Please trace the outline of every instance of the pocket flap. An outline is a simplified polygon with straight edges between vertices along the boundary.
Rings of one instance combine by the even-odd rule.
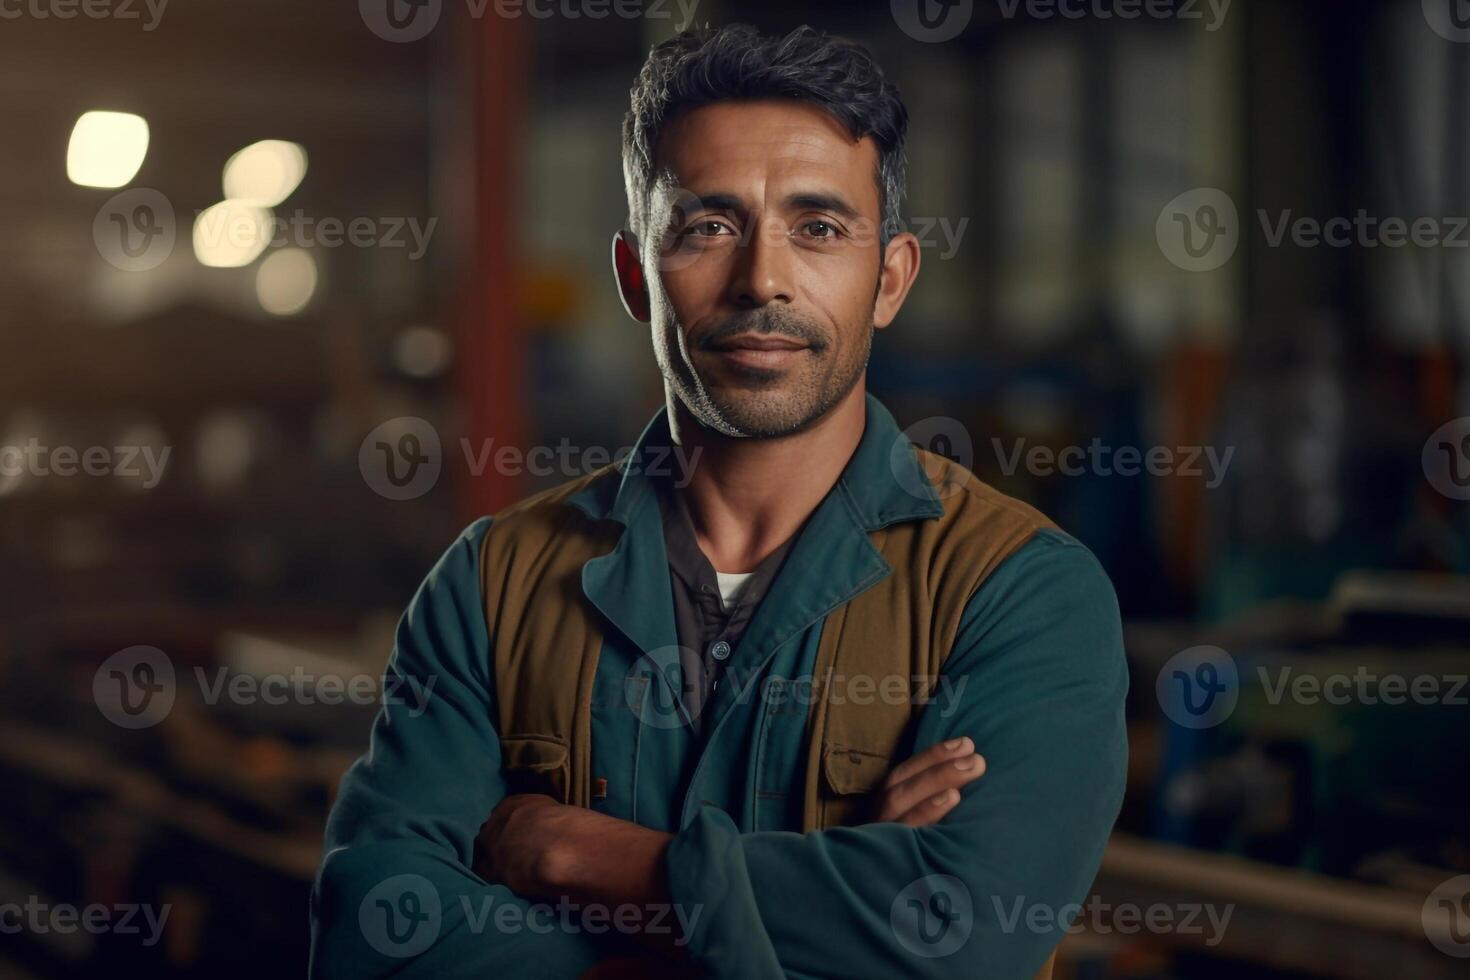
[[[558,737],[543,735],[510,735],[500,737],[502,766],[507,769],[543,772],[562,768],[566,763],[570,752],[566,743]]]
[[[830,743],[824,747],[823,769],[828,787],[833,793],[841,795],[868,794],[879,788],[891,768],[889,757],[848,746]]]

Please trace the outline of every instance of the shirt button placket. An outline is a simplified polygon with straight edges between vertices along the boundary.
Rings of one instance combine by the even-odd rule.
[[[708,652],[715,664],[716,675],[711,684],[711,692],[717,690],[719,683],[718,667],[728,659],[731,653],[731,645],[726,641],[722,639],[711,644]]]

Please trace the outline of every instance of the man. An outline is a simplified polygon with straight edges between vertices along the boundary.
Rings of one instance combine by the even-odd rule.
[[[649,324],[668,399],[627,461],[472,524],[430,574],[401,621],[385,684],[433,686],[427,706],[384,705],[368,752],[344,778],[313,900],[313,976],[387,976],[1029,977],[1049,972],[1049,958],[1096,872],[1124,788],[1126,675],[1113,589],[1089,552],[1026,505],[1000,495],[951,462],[914,448],[863,384],[872,335],[895,320],[920,268],[918,240],[897,231],[907,114],[896,91],[862,49],[804,28],[778,39],[733,28],[687,32],[653,50],[635,85],[623,137],[631,227],[614,239],[616,280],[631,317]]]

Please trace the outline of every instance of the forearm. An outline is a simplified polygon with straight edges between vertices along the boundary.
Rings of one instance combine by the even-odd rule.
[[[565,842],[552,866],[550,888],[584,906],[604,910],[616,920],[620,908],[627,916],[624,921],[638,923],[631,935],[644,946],[680,961],[687,957],[683,926],[688,917],[673,906],[669,891],[665,858],[671,835],[586,810],[590,818],[581,825],[580,836]]]
[[[568,834],[552,852],[553,857],[548,863],[548,887],[559,894],[567,894],[579,901],[611,907],[623,904],[647,906],[668,904],[669,896],[664,860],[671,835],[591,811],[583,811],[585,818],[572,824]]]
[[[515,796],[504,801],[485,824],[476,847],[476,869],[488,880],[502,882],[520,894],[556,904],[586,921],[590,928],[618,933],[664,955],[682,960],[687,916],[671,902],[664,856],[672,836],[586,809],[559,804],[544,796]]]
[[[1064,909],[1083,899],[1101,856],[1105,833],[1095,835],[1095,843],[1052,833],[1056,822],[1027,815],[1012,822],[1030,824],[1035,836],[1023,831],[990,835],[976,827],[909,828],[892,822],[806,833],[761,832],[741,834],[725,814],[707,807],[671,844],[667,860],[674,903],[702,909],[688,940],[690,955],[709,978],[779,978],[788,976],[1031,977],[1062,937]],[[1110,822],[1114,805],[1110,797],[1096,808]],[[1032,909],[1043,912],[1044,920],[1027,917]]]

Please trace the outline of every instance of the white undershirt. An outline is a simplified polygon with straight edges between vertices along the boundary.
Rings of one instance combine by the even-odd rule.
[[[725,573],[716,571],[716,577],[722,600],[725,607],[729,608],[738,596],[747,582],[754,573]]]

